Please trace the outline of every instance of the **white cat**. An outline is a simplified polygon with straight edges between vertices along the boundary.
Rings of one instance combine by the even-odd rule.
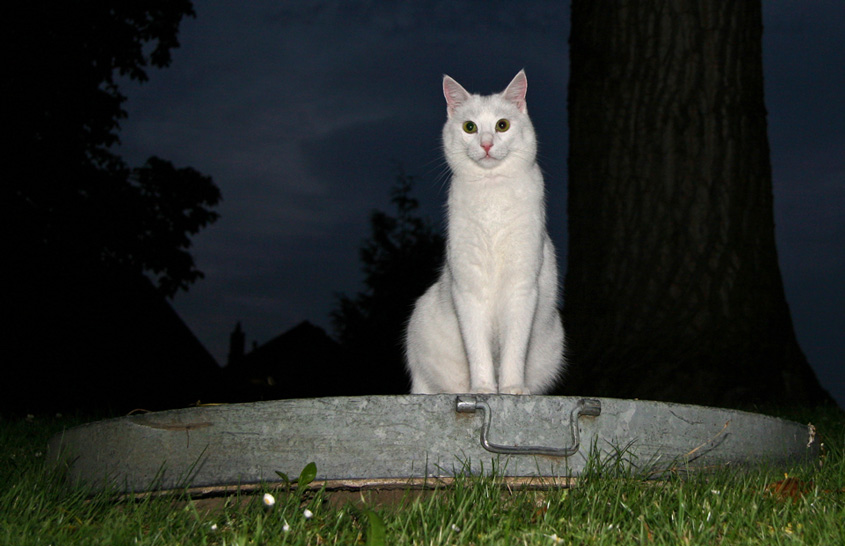
[[[412,393],[483,393],[540,394],[549,391],[563,370],[564,334],[557,307],[558,283],[555,250],[545,228],[544,180],[536,161],[536,138],[526,107],[527,78],[521,70],[502,93],[486,96],[470,94],[448,75],[442,79],[448,118],[443,130],[443,147],[452,175],[447,202],[448,222],[445,265],[439,278],[417,302],[407,328],[406,355],[412,382]]]

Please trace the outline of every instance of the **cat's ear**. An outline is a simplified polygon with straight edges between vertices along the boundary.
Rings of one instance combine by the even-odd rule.
[[[451,118],[457,108],[467,100],[470,98],[470,94],[456,81],[447,75],[444,75],[443,82],[443,90],[447,105],[447,115]]]
[[[523,69],[515,76],[508,86],[502,93],[503,98],[515,104],[522,113],[526,113],[526,101],[525,99],[527,91],[527,78]]]

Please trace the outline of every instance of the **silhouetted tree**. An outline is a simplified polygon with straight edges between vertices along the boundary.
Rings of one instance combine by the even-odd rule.
[[[164,67],[170,64],[170,50],[178,46],[177,33],[181,18],[194,15],[190,0],[160,0],[141,3],[94,0],[87,2],[40,1],[15,3],[5,13],[2,37],[6,60],[2,82],[2,148],[4,153],[3,216],[15,233],[7,250],[21,269],[43,268],[47,259],[63,266],[93,267],[100,265],[127,267],[153,275],[162,293],[171,295],[201,276],[186,249],[191,245],[187,238],[218,217],[208,209],[218,203],[221,195],[211,179],[191,169],[177,169],[163,160],[152,158],[143,166],[132,170],[112,149],[118,140],[119,121],[126,116],[118,83],[118,76],[142,82],[147,80],[147,67]]]
[[[2,144],[4,173],[0,214],[6,224],[6,273],[3,339],[0,343],[0,406],[24,408],[141,404],[162,407],[195,399],[215,370],[214,362],[164,300],[201,277],[188,250],[191,236],[216,219],[220,192],[211,179],[190,168],[176,168],[169,162],[152,156],[142,167],[130,168],[115,152],[120,120],[126,116],[119,87],[120,78],[145,82],[148,68],[169,66],[181,19],[194,14],[190,0],[62,2],[41,0],[15,3],[5,8],[0,39],[5,56],[2,81]]]
[[[819,385],[797,343],[783,289],[775,248],[771,173],[764,101],[761,46],[762,20],[760,0],[725,2],[718,0],[628,2],[572,0],[571,73],[569,92],[570,155],[569,160],[569,256],[565,287],[565,314],[571,370],[564,389],[585,394],[733,405],[753,403],[812,404],[831,400]]]
[[[358,383],[366,390],[359,394],[396,394],[407,392],[408,382],[404,369],[403,338],[405,327],[415,301],[435,280],[443,253],[443,238],[426,219],[417,216],[418,201],[411,196],[414,178],[400,171],[391,192],[391,201],[396,207],[396,216],[374,210],[370,219],[372,237],[363,243],[360,253],[364,275],[365,290],[352,297],[340,295],[337,309],[332,313],[333,324],[338,338],[351,361],[352,372],[363,379]]]

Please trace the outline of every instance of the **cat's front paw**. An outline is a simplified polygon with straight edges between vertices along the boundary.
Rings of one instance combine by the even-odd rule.
[[[502,394],[523,395],[530,395],[530,390],[523,386],[512,386],[510,387],[503,387],[498,391]]]
[[[474,385],[470,391],[474,394],[496,394],[498,391],[494,385]]]

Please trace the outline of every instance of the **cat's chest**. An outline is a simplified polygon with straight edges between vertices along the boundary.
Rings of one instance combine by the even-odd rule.
[[[480,184],[452,192],[449,199],[449,214],[450,228],[474,230],[490,234],[505,233],[514,229],[521,229],[528,225],[532,225],[543,222],[543,212],[542,201],[537,192],[511,184],[485,185]]]
[[[453,254],[462,254],[473,259],[488,262],[506,261],[518,255],[532,254],[538,249],[544,228],[544,218],[541,200],[536,196],[523,192],[516,192],[508,188],[485,188],[486,191],[453,195],[450,199],[448,238],[448,244]]]

